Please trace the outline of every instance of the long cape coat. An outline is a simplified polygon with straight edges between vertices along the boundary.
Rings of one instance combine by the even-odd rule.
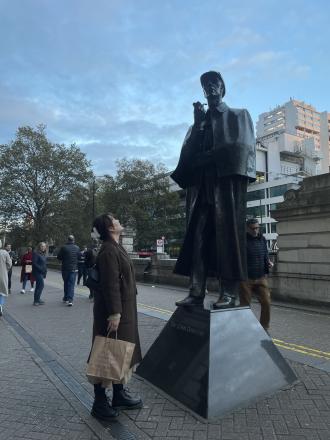
[[[6,250],[0,249],[0,291],[3,295],[8,296],[8,271],[12,266],[12,261],[10,257],[8,252]]]
[[[99,273],[101,289],[94,292],[94,307],[93,340],[96,335],[107,336],[108,316],[120,313],[121,317],[117,335],[118,339],[134,343],[136,344],[132,360],[131,366],[133,366],[141,361],[141,351],[138,330],[136,293],[137,293],[135,277],[133,265],[127,253],[124,248],[111,238],[103,243],[96,260],[96,266]],[[115,333],[111,333],[110,337],[115,337]]]
[[[252,120],[247,110],[230,108],[223,102],[217,107],[218,117],[212,118],[213,148],[206,152],[202,151],[204,147],[205,125],[202,124],[200,129],[194,126],[190,127],[184,140],[178,164],[171,177],[181,188],[187,190],[186,207],[186,216],[187,224],[185,238],[174,272],[183,275],[191,276],[191,267],[193,251],[193,239],[196,222],[200,207],[199,197],[203,179],[207,179],[207,167],[213,166],[216,178],[214,188],[215,192],[221,192],[227,184],[223,185],[224,180],[232,180],[234,186],[239,186],[239,179],[249,181],[255,180],[256,172],[256,159],[254,130]],[[218,249],[222,244],[219,240],[231,240],[233,236],[225,236],[217,233],[215,245]],[[243,220],[245,223],[245,205],[237,216],[244,216]],[[245,226],[239,233],[245,243]],[[235,240],[239,243],[239,235]],[[246,183],[243,187],[246,192]],[[229,215],[228,221],[232,221]]]

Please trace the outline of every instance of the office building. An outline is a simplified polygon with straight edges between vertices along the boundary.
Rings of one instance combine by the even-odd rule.
[[[301,101],[291,99],[286,103],[260,115],[256,125],[257,147],[257,181],[249,186],[248,191],[247,214],[258,218],[263,227],[263,231],[270,247],[276,247],[276,222],[271,215],[271,210],[276,208],[276,204],[284,200],[284,193],[291,189],[297,189],[304,177],[322,174],[329,172],[330,130],[330,114],[326,112],[319,112],[312,106]]]

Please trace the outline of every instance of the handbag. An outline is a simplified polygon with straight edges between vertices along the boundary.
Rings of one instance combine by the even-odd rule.
[[[97,269],[95,265],[87,269],[87,277],[85,281],[85,285],[90,289],[96,291],[94,290],[99,290],[101,289],[99,279],[99,274]]]
[[[32,273],[32,265],[25,265],[25,273],[30,274],[28,273]]]
[[[95,380],[102,381],[121,381],[127,374],[130,369],[133,354],[135,346],[135,344],[133,343],[117,339],[117,332],[116,335],[116,339],[110,338],[108,333],[107,337],[100,336],[96,336],[94,340],[90,357],[88,361],[86,373],[88,379],[91,383],[95,383]]]

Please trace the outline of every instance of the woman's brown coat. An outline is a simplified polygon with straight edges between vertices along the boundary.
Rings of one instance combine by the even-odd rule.
[[[141,351],[138,331],[136,293],[137,294],[134,270],[132,263],[127,253],[124,248],[111,238],[103,243],[96,260],[96,266],[99,273],[101,289],[94,292],[94,311],[93,340],[96,335],[107,336],[108,316],[120,313],[121,317],[117,335],[118,339],[134,343],[136,344],[132,360],[131,367],[141,361]],[[115,333],[111,333],[111,337],[115,337]]]

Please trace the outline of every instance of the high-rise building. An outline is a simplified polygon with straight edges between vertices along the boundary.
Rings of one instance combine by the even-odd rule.
[[[276,208],[276,204],[283,201],[285,192],[290,189],[298,189],[300,181],[305,177],[329,172],[330,130],[330,114],[326,112],[319,112],[313,106],[291,98],[288,102],[260,115],[256,125],[257,149],[257,181],[249,186],[248,191],[247,214],[258,218],[262,225],[263,231],[270,247],[276,243],[276,222],[271,215],[271,210]]]
[[[330,129],[330,115],[326,112],[319,112],[313,106],[291,98],[288,102],[260,115],[256,125],[256,135],[259,142],[267,147],[269,151],[277,160],[271,162],[275,173],[289,174],[293,174],[299,171],[306,176],[310,176],[329,172],[330,157],[329,159],[330,143],[329,137]]]
[[[320,137],[321,151],[325,150],[324,151],[324,155],[329,158],[329,165],[330,163],[330,114],[326,111],[325,111],[320,114],[320,130],[321,128]],[[328,149],[327,151],[327,147],[328,145]],[[328,152],[328,156],[326,156],[327,154]],[[330,169],[327,170],[330,171]],[[325,172],[327,172],[326,169]]]

